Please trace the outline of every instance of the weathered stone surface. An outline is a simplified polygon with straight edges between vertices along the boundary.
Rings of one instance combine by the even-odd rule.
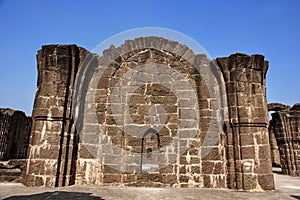
[[[291,107],[289,105],[285,105],[280,103],[269,103],[268,106],[268,111],[276,111],[289,110]]]
[[[6,109],[0,108],[0,161],[12,159],[25,159],[26,157],[28,146],[31,128],[31,117],[27,117],[24,112],[10,109]]]
[[[289,106],[280,106],[282,107],[277,106],[277,109],[273,109],[270,111],[277,111],[274,113],[272,113],[272,119],[270,122],[269,132],[274,135],[276,139],[276,143],[278,146],[280,157],[280,162],[283,174],[295,176],[300,176],[300,104],[296,103],[295,105],[290,108]]]
[[[225,187],[249,190],[274,189],[272,179],[271,159],[267,126],[268,122],[266,96],[266,75],[268,64],[261,55],[247,55],[238,53],[226,58],[218,58],[212,63],[203,55],[196,55],[187,47],[176,42],[157,37],[147,37],[127,41],[118,48],[112,47],[104,51],[103,56],[98,57],[74,45],[45,45],[38,53],[38,86],[33,113],[33,126],[25,184],[33,186],[45,185],[52,186],[61,186],[74,184],[118,185],[162,187]],[[76,84],[85,84],[91,86],[82,90],[79,96],[72,99],[72,91],[79,88]],[[72,101],[78,100],[76,120],[77,124],[75,132]],[[223,119],[216,112],[222,106]],[[100,77],[92,79],[95,74],[101,74]],[[80,68],[82,61],[87,64]],[[80,135],[86,134],[79,138],[76,132]],[[77,75],[78,67],[81,73]],[[78,83],[75,83],[76,74]],[[206,140],[215,141],[210,143]]]
[[[270,152],[265,150],[265,148],[257,148],[263,143],[266,148],[270,148],[269,144],[268,131],[267,101],[266,100],[266,75],[268,67],[268,62],[264,60],[264,56],[256,55],[249,56],[241,53],[237,53],[226,58],[217,58],[216,61],[220,67],[223,73],[227,90],[230,128],[227,128],[227,143],[230,149],[227,153],[229,171],[227,180],[229,188],[235,188],[247,190],[263,189],[265,188],[274,189],[274,182],[269,183],[269,187],[264,186],[265,183],[260,181],[257,177],[258,172],[266,177],[272,177],[271,158]],[[269,167],[264,167],[259,163],[263,158],[258,155],[263,154]]]
[[[71,184],[74,171],[74,164],[76,161],[74,152],[77,152],[77,139],[75,132],[71,110],[71,106],[72,92],[76,73],[87,52],[86,50],[75,45],[47,45],[42,47],[42,50],[38,51],[37,58],[38,76],[37,89],[32,116],[33,123],[31,137],[28,154],[27,171],[25,178],[25,184],[32,186],[49,185],[54,186],[61,186]]]
[[[23,178],[25,174],[25,171],[26,159],[11,159],[11,160],[4,162],[0,162],[0,182],[12,182],[23,183]]]

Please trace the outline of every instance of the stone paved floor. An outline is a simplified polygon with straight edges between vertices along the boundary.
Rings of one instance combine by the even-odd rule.
[[[279,174],[275,174],[276,190],[267,192],[243,192],[233,191],[226,189],[193,189],[185,188],[187,189],[165,188],[157,188],[113,187],[85,186],[75,186],[60,188],[34,187],[26,187],[20,184],[12,183],[0,183],[0,199],[12,200],[39,199],[45,199],[49,200],[58,199],[63,199],[65,200],[70,199],[74,200],[79,199],[100,200],[101,199],[141,199],[145,200],[152,199],[154,200],[163,199],[219,199],[274,199],[278,200],[285,199],[300,199],[300,177],[296,177],[284,176]]]

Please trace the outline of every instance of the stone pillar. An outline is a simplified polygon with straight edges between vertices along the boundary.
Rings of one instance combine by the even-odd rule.
[[[274,121],[273,131],[274,131],[279,148],[281,163],[282,173],[288,175],[296,176],[300,176],[300,104],[295,104],[290,110],[288,109],[276,112],[272,114],[272,121]]]
[[[0,109],[0,160],[19,159],[25,159],[28,146],[29,138],[31,127],[31,118],[27,117],[24,112],[12,110],[13,109]]]
[[[254,55],[250,56],[238,53],[225,58],[217,58],[216,60],[223,73],[226,84],[229,113],[229,118],[230,126],[227,131],[228,187],[233,188],[247,190],[270,190],[274,189],[274,184],[271,161],[269,140],[268,133],[268,116],[266,96],[266,74],[268,67],[268,62],[264,61],[264,57],[260,55]]]
[[[74,147],[76,149],[76,137],[71,114],[72,104],[72,92],[76,74],[81,62],[87,53],[87,51],[75,45],[46,45],[37,53],[38,73],[37,91],[32,115],[33,123],[29,148],[25,179],[25,184],[29,186],[60,186],[69,185],[72,178],[70,175],[72,171],[71,166],[72,159],[76,157],[72,155]]]
[[[292,152],[293,150],[291,139],[290,127],[289,118],[283,113],[285,112],[276,112],[272,114],[272,120],[274,124],[273,128],[279,148],[281,163],[282,173],[288,175],[294,175],[295,164],[294,163],[294,156]]]

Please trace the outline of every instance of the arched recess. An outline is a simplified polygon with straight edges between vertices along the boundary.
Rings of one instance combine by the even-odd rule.
[[[81,139],[77,164],[77,183],[102,184],[109,185],[113,184],[130,185],[165,186],[170,185],[178,187],[226,187],[226,169],[225,140],[223,130],[223,123],[227,116],[227,105],[224,80],[222,81],[221,71],[203,55],[196,55],[185,46],[173,41],[154,37],[147,37],[128,41],[123,45],[117,48],[112,47],[104,51],[102,57],[97,58],[97,62],[93,62],[93,54],[86,67],[82,67],[78,77],[76,90],[82,92],[74,98],[75,117],[80,128]],[[161,162],[155,176],[151,171],[139,174],[140,168],[139,164],[141,148],[143,144],[142,135],[135,135],[135,133],[142,133],[154,127],[160,137],[160,149],[159,154]],[[92,127],[84,127],[88,124],[95,124],[99,126],[93,126],[94,131],[86,132]],[[158,123],[153,123],[155,116],[159,116]],[[98,174],[97,178],[92,178],[92,174]],[[147,83],[148,75],[153,78]],[[135,76],[135,69],[140,76]],[[98,138],[93,141],[88,138]],[[88,87],[80,83],[87,83]],[[92,77],[88,82],[87,77]]]
[[[140,166],[140,170],[141,174],[143,171],[151,171],[154,167],[155,172],[159,166],[159,163],[157,153],[159,152],[160,146],[160,138],[159,134],[155,129],[151,128],[149,128],[144,134],[142,138],[141,158]],[[156,149],[156,152],[153,151]]]
[[[157,37],[147,37],[127,41],[117,49],[113,46],[103,52],[103,57],[92,54],[88,55],[77,73],[78,68],[87,52],[73,45],[56,45],[44,46],[38,55],[39,71],[39,89],[37,93],[33,115],[34,121],[26,175],[27,185],[48,185],[81,184],[153,186],[196,187],[225,187],[249,190],[274,190],[272,169],[270,160],[266,92],[266,75],[268,64],[261,55],[247,55],[238,53],[225,58],[216,58],[216,65],[208,60],[205,55],[195,55],[188,47],[173,41]],[[143,133],[151,127],[160,134],[160,144],[159,155],[165,155],[163,161],[156,172],[135,173],[139,167]],[[80,137],[78,141],[73,121]],[[41,132],[43,138],[37,138]],[[30,166],[39,166],[39,170]],[[293,132],[299,129],[295,126]]]

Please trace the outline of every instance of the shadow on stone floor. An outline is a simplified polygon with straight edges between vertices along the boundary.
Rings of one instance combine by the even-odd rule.
[[[291,197],[296,198],[294,199],[300,200],[300,196],[296,195],[291,195]]]
[[[65,199],[80,200],[82,199],[87,200],[104,200],[103,198],[94,196],[90,196],[93,194],[91,193],[73,192],[57,191],[53,191],[55,192],[46,192],[38,194],[29,195],[13,196],[5,198],[4,200],[28,200],[26,199],[35,200],[45,199],[50,200],[67,200]]]

